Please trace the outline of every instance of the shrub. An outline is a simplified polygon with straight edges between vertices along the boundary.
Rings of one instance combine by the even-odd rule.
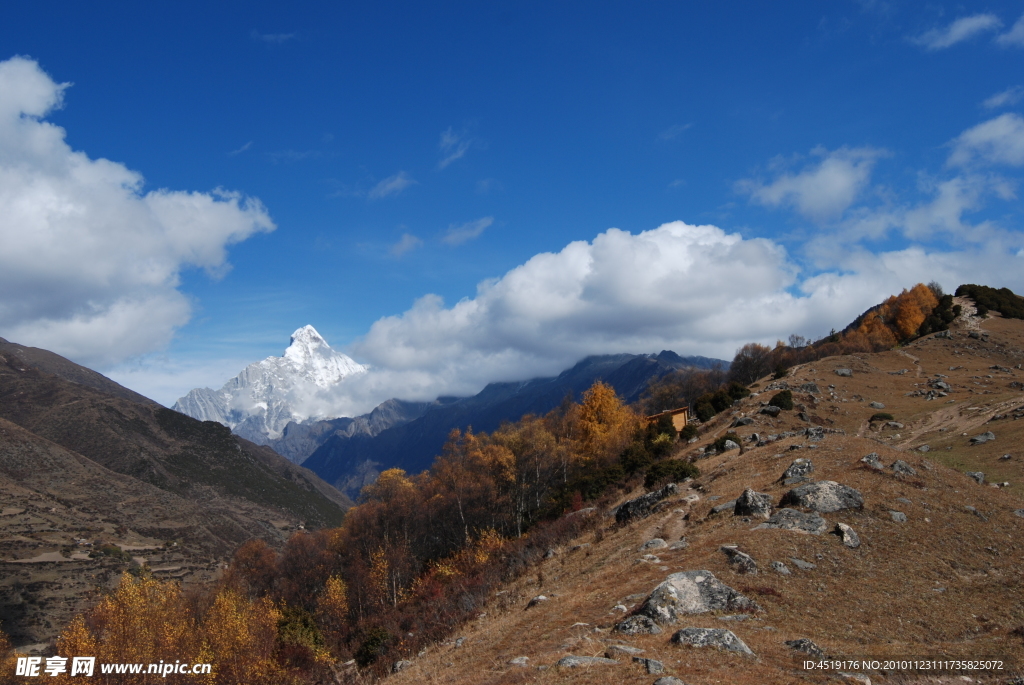
[[[999,311],[1004,318],[1011,318],[1024,319],[1024,300],[1007,288],[996,289],[988,286],[969,284],[965,284],[958,287],[956,291],[957,296],[971,298],[976,304],[978,316],[985,316],[991,310]]]
[[[889,413],[883,412],[879,412],[871,415],[870,421],[889,421],[894,419],[893,415]]]
[[[645,479],[645,488],[650,489],[667,482],[679,482],[688,477],[695,478],[700,475],[699,469],[694,465],[686,461],[675,459],[668,459],[652,465],[648,470]]]
[[[629,445],[619,458],[620,463],[625,473],[630,475],[642,470],[652,463],[654,460],[651,454],[643,444],[639,442],[634,442]]]
[[[692,424],[687,424],[680,432],[680,439],[688,441],[698,436],[699,432],[696,426]]]
[[[770,406],[774,406],[784,410],[791,410],[794,408],[794,404],[791,390],[783,390],[772,397],[769,403]]]
[[[706,422],[712,419],[717,412],[709,401],[708,396],[702,396],[695,402],[694,409],[694,415],[702,422]]]
[[[773,375],[773,379],[778,380],[787,376],[789,369],[786,365],[782,364],[778,364],[775,368]]]
[[[365,667],[373,663],[381,656],[386,653],[387,645],[391,641],[392,637],[388,631],[382,627],[378,626],[372,628],[368,631],[365,639],[354,655],[355,660],[360,666]]]
[[[726,392],[733,401],[744,398],[750,395],[750,391],[747,387],[740,383],[735,381],[731,381],[726,388]]]
[[[713,444],[713,446],[718,454],[726,451],[725,443],[730,440],[734,442],[738,445],[742,445],[742,439],[736,434],[732,432],[729,432],[717,439]]]

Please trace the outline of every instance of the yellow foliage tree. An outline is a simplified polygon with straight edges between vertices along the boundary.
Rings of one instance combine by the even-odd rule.
[[[342,642],[347,622],[349,612],[348,591],[347,585],[340,576],[330,576],[327,581],[322,592],[318,597],[315,615],[318,625],[329,647],[336,652]]]
[[[617,395],[613,387],[601,381],[597,381],[585,392],[579,409],[577,421],[577,456],[581,463],[597,462],[602,464],[611,457],[616,456],[630,439],[639,421],[635,413],[628,408]]]
[[[283,673],[274,658],[277,628],[282,615],[268,598],[261,598],[251,602],[235,592],[224,589],[216,597],[203,622],[201,632],[204,639],[204,653],[208,655],[208,661],[213,664],[213,672],[209,681],[218,685],[245,685],[251,683],[264,683],[283,682]]]

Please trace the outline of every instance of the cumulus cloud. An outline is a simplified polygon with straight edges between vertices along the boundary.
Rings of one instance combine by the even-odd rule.
[[[790,206],[806,217],[816,221],[825,221],[839,216],[850,206],[869,182],[872,169],[877,159],[887,153],[879,149],[867,147],[855,148],[844,147],[831,152],[821,147],[811,150],[812,155],[821,158],[820,162],[806,167],[797,173],[781,172],[770,183],[749,179],[740,181],[737,185],[737,190],[750,196],[755,202],[769,207]]]
[[[465,243],[478,237],[489,227],[493,224],[494,218],[489,216],[459,225],[451,224],[441,240],[450,246],[456,246]]]
[[[965,131],[951,142],[952,151],[947,161],[948,166],[962,166],[977,162],[1017,166],[1024,165],[1024,118],[1014,113],[1006,113]]]
[[[1017,85],[993,95],[982,102],[982,106],[987,109],[994,109],[1015,104],[1024,96],[1024,87]]]
[[[936,28],[925,32],[911,39],[913,43],[921,46],[930,51],[942,50],[975,37],[985,32],[998,30],[1002,26],[1002,22],[996,15],[988,13],[981,13],[957,19],[944,28]]]
[[[399,257],[421,246],[424,242],[414,234],[404,233],[398,242],[391,246],[389,251],[392,256]]]
[[[1014,24],[1010,30],[996,37],[997,44],[1006,47],[1024,47],[1024,14]]]
[[[1008,251],[984,246],[958,251],[927,250],[919,246],[878,254],[856,249],[845,251],[841,266],[805,275],[779,243],[727,232],[715,226],[672,222],[635,235],[612,228],[590,241],[572,242],[557,253],[541,253],[500,277],[480,282],[475,295],[448,306],[438,295],[421,296],[406,313],[381,318],[347,351],[371,366],[369,373],[347,380],[322,400],[327,413],[362,413],[388,398],[431,399],[442,394],[464,395],[477,392],[488,382],[555,374],[590,354],[655,352],[664,349],[729,359],[738,347],[753,340],[769,344],[794,332],[816,337],[847,324],[868,307],[914,283],[936,279],[951,288],[962,282],[977,282],[979,273],[999,274],[1011,288],[1024,282],[1021,258]]]
[[[399,171],[398,173],[382,180],[375,185],[368,193],[368,198],[372,200],[381,199],[389,196],[398,194],[408,187],[418,183],[403,171]]]
[[[181,270],[198,266],[216,277],[228,269],[226,247],[254,234],[276,228],[260,201],[222,190],[205,193],[161,189],[144,192],[142,175],[107,159],[93,159],[67,145],[64,130],[42,118],[61,103],[66,84],[55,83],[33,60],[16,57],[0,63],[0,313],[0,335],[8,339],[50,349],[83,363],[102,367],[162,347],[191,316],[191,302],[178,289]]]

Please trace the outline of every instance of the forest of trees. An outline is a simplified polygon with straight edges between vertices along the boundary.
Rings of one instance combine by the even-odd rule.
[[[392,663],[446,637],[494,596],[494,587],[527,571],[547,550],[597,526],[595,516],[568,514],[614,498],[642,482],[647,489],[700,472],[687,459],[674,459],[681,447],[668,417],[652,422],[642,417],[686,405],[705,422],[749,393],[747,386],[769,375],[784,376],[788,367],[827,356],[888,349],[947,326],[960,311],[937,285],[918,285],[867,311],[844,330],[812,343],[796,336],[771,348],[753,342],[739,349],[729,369],[677,370],[651,383],[638,406],[626,406],[610,386],[598,381],[577,403],[570,397],[546,416],[526,416],[489,434],[454,430],[430,470],[414,475],[390,468],[366,488],[339,528],[297,532],[279,552],[257,538],[239,548],[221,580],[211,587],[183,589],[176,583],[154,580],[144,568],[125,574],[119,588],[65,628],[56,644],[59,655],[96,655],[99,661],[152,663],[177,659],[214,663],[210,678],[170,675],[161,682],[257,683],[316,682],[348,660],[382,674]],[[158,682],[151,676],[117,675],[115,683]],[[11,659],[5,638],[0,632],[0,658]],[[690,425],[682,438],[694,437],[696,429]]]

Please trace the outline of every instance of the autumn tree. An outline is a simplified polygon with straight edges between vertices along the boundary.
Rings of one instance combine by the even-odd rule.
[[[729,378],[744,385],[749,385],[764,376],[770,373],[773,369],[771,348],[757,343],[749,343],[738,349],[730,366]]]

